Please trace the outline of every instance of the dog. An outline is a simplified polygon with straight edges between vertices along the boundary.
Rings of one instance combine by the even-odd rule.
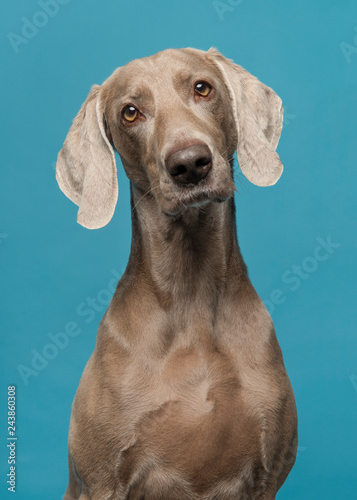
[[[118,195],[117,175],[114,150],[118,152],[130,183],[132,216],[132,244],[128,264],[99,327],[95,349],[84,371],[73,404],[69,435],[69,482],[64,500],[273,500],[294,465],[297,446],[297,417],[294,397],[270,316],[251,283],[237,241],[234,198],[233,157],[236,150],[240,169],[247,179],[258,186],[272,186],[281,176],[283,168],[276,149],[281,134],[283,115],[282,101],[272,89],[212,48],[208,52],[188,48],[166,50],[120,67],[101,85],[93,86],[71,127],[57,160],[56,175],[61,191],[79,207],[77,221],[91,230],[102,227],[112,219]]]

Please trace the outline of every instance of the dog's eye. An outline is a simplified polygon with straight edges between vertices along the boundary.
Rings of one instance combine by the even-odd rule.
[[[212,88],[208,83],[204,82],[197,82],[195,85],[194,89],[195,93],[199,95],[199,96],[206,97],[209,95],[212,89]]]
[[[124,107],[122,112],[122,116],[124,120],[131,123],[135,121],[138,117],[139,116],[139,112],[135,107],[131,105],[128,105]]]

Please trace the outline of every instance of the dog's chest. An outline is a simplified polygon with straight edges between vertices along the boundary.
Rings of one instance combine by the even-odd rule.
[[[193,353],[180,351],[168,362],[158,378],[153,378],[152,385],[148,380],[142,392],[137,386],[137,405],[144,411],[137,413],[136,424],[132,427],[135,438],[126,451],[121,474],[134,474],[134,464],[147,465],[166,474],[174,473],[190,482],[195,484],[196,491],[212,482],[237,478],[242,470],[246,471],[260,460],[260,431],[258,423],[246,402],[237,372],[218,353],[212,353],[203,357]],[[135,419],[134,411],[131,417]]]
[[[80,452],[79,441],[84,440],[86,450],[93,446],[93,453],[99,454],[92,435],[99,439],[106,458],[113,466],[106,480],[125,488],[135,487],[138,476],[146,491],[157,491],[156,496],[147,498],[184,499],[204,498],[208,485],[229,485],[234,495],[241,494],[244,488],[251,488],[251,478],[263,469],[262,424],[258,409],[263,409],[263,413],[269,413],[274,401],[267,402],[267,397],[272,399],[264,388],[257,392],[249,388],[247,382],[247,368],[228,355],[216,349],[178,349],[171,355],[161,361],[138,355],[121,358],[121,363],[116,362],[116,377],[113,377],[112,361],[117,360],[119,352],[112,346],[105,357],[95,357],[88,365],[80,386],[71,427],[70,450],[82,475],[89,465],[87,455]],[[184,489],[171,497],[168,493],[173,484],[180,485],[190,484],[192,489],[185,497]],[[259,380],[267,380],[262,371],[248,375],[251,386],[256,387]],[[91,478],[84,475],[83,479],[89,484],[100,480],[99,476]],[[99,416],[95,409],[99,407],[102,411]],[[226,498],[218,493],[214,498]],[[164,484],[169,490],[161,490]],[[81,399],[85,392],[86,400]]]

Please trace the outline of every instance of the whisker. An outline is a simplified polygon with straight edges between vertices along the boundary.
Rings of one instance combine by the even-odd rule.
[[[153,184],[149,190],[143,194],[135,204],[132,209],[132,213],[134,210],[138,205],[147,195],[151,194],[158,185],[158,182],[157,185]]]

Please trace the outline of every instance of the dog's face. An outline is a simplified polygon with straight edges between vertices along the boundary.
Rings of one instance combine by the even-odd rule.
[[[79,205],[78,222],[89,228],[103,227],[113,215],[118,192],[113,148],[117,149],[129,179],[143,192],[154,195],[159,210],[169,215],[175,215],[188,207],[213,202],[221,202],[233,195],[234,187],[230,162],[236,148],[240,167],[248,179],[259,185],[271,185],[281,176],[282,166],[275,151],[280,135],[282,123],[281,101],[274,92],[240,67],[227,60],[213,48],[207,52],[191,49],[170,49],[147,58],[136,60],[118,69],[102,85],[93,88],[73,123],[57,161],[57,178],[61,188],[70,199]]]
[[[233,156],[237,143],[237,134],[230,97],[219,70],[202,51],[178,50],[168,50],[151,57],[131,62],[126,66],[117,70],[104,85],[103,93],[107,135],[120,155],[128,177],[145,192],[151,190],[161,210],[168,214],[175,214],[190,205],[197,205],[216,200],[221,201],[232,195],[234,188],[229,160]]]

